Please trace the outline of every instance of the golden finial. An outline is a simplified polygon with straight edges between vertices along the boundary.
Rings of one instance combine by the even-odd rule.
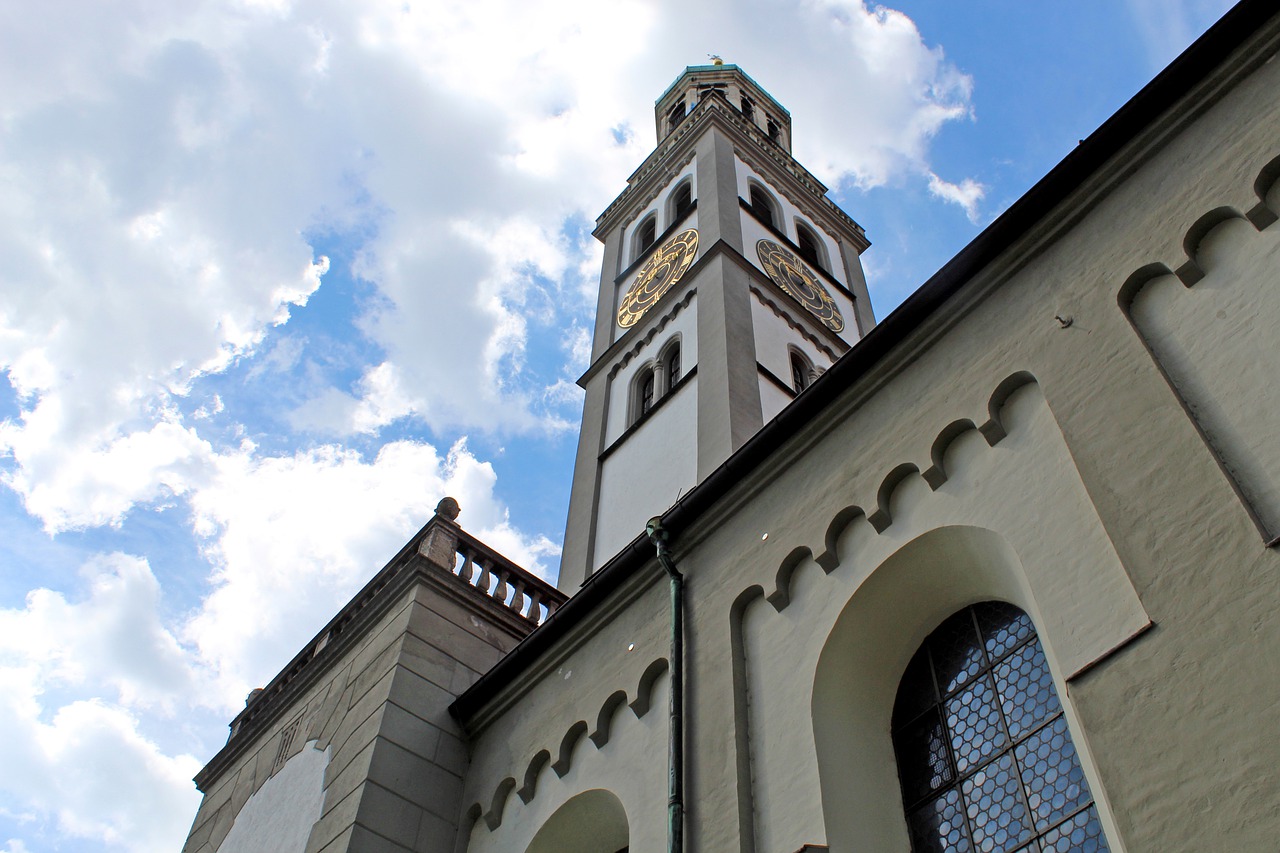
[[[718,66],[722,66],[724,63],[722,57],[716,54],[707,54],[713,65]]]

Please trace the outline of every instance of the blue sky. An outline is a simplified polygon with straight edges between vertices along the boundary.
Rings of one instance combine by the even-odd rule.
[[[864,257],[876,312],[885,315],[1141,87],[1230,5],[1204,0],[1051,3],[906,1],[885,8],[847,0],[716,2],[290,2],[8,2],[0,37],[0,524],[0,852],[178,849],[199,800],[189,778],[223,743],[229,718],[425,520],[445,493],[460,499],[465,527],[527,566],[554,577],[566,507],[600,251],[589,230],[653,145],[652,102],[684,68],[715,52],[744,68],[793,113],[795,156],[824,180],[874,243]]]

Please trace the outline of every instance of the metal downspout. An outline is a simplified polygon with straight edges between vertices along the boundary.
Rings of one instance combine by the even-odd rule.
[[[683,731],[683,578],[670,556],[667,545],[668,534],[661,524],[661,517],[654,517],[646,524],[646,533],[655,546],[658,559],[670,578],[671,602],[670,704],[669,747],[668,853],[683,853],[684,806],[683,783],[684,778],[683,761],[684,736]]]

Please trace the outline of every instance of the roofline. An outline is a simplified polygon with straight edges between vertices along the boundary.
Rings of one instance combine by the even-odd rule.
[[[1213,77],[1226,59],[1280,12],[1273,0],[1242,0],[1226,14],[883,320],[788,406],[662,516],[662,524],[674,538],[688,528],[715,503],[864,376],[988,264],[1031,232],[1079,187],[1198,84]],[[464,723],[586,617],[624,579],[657,559],[643,532],[598,571],[561,608],[476,681],[449,708]]]
[[[663,101],[678,85],[683,79],[692,74],[706,72],[720,72],[728,70],[737,71],[787,117],[791,117],[790,112],[767,90],[756,81],[739,66],[731,63],[687,66],[663,92],[655,101],[655,107]]]

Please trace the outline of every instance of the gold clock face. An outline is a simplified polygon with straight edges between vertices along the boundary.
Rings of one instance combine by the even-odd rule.
[[[683,275],[691,265],[695,257],[698,244],[698,232],[694,229],[687,229],[674,237],[654,252],[653,256],[642,267],[624,297],[618,311],[617,322],[620,327],[628,328],[636,324],[641,318]]]
[[[841,332],[844,328],[844,321],[837,305],[816,276],[799,258],[777,243],[766,239],[760,239],[757,244],[757,252],[762,265],[769,276],[779,287],[798,301],[834,332]]]

